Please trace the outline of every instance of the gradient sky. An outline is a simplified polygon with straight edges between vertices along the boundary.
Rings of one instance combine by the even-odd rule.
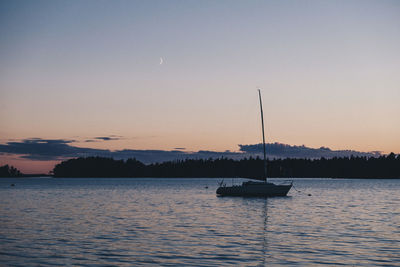
[[[261,86],[263,94],[267,141],[314,147],[326,146],[335,149],[352,149],[362,151],[400,152],[400,1],[349,1],[0,1],[0,143],[30,138],[63,139],[76,140],[75,146],[109,149],[160,149],[169,150],[178,147],[191,151],[206,149],[217,151],[238,150],[238,144],[255,144],[261,141],[257,93],[256,88]],[[112,135],[122,137],[113,141],[84,143],[85,139]],[[11,162],[18,166],[17,156],[1,155],[0,165]],[[34,162],[35,166],[24,170],[48,169],[54,162]],[[160,56],[164,62],[160,66]]]

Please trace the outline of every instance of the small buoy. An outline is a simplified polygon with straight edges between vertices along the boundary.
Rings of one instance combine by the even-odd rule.
[[[15,184],[11,184],[10,186],[15,186]]]
[[[311,194],[308,194],[308,196],[311,196]]]
[[[205,189],[208,189],[208,186],[205,186]]]

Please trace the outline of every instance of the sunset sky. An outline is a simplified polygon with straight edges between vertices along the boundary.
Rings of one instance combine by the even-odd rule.
[[[335,150],[375,151],[400,153],[400,1],[345,1],[0,1],[0,145],[0,165],[11,164],[26,172],[48,172],[60,158],[35,159],[22,156],[33,152],[9,149],[10,143],[21,145],[33,140],[57,140],[69,146],[105,150],[124,150],[239,151],[238,144],[255,144],[261,141],[257,87],[262,88],[267,142],[319,148],[323,146]]]

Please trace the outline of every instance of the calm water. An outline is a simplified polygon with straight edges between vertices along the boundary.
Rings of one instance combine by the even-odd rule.
[[[216,197],[217,179],[69,179],[35,178],[31,179],[0,179],[0,265],[40,266],[57,265],[116,265],[120,266],[159,265],[188,265],[205,266],[238,265],[252,266],[277,265],[304,266],[328,264],[336,265],[377,266],[400,266],[400,180],[367,180],[295,179],[294,183],[297,190],[292,189],[287,197],[263,199],[259,198],[246,198]]]

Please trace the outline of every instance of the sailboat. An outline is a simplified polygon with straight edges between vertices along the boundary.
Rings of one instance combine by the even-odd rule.
[[[264,124],[262,103],[261,92],[259,88],[258,91],[260,104],[262,129],[263,143],[264,167],[264,174],[262,178],[257,180],[263,180],[261,181],[247,181],[242,183],[242,185],[237,185],[227,186],[221,182],[216,192],[217,195],[222,196],[250,196],[267,197],[282,196],[286,196],[293,184],[291,181],[289,184],[280,184],[278,185],[267,181],[267,171],[266,150],[264,128]]]

